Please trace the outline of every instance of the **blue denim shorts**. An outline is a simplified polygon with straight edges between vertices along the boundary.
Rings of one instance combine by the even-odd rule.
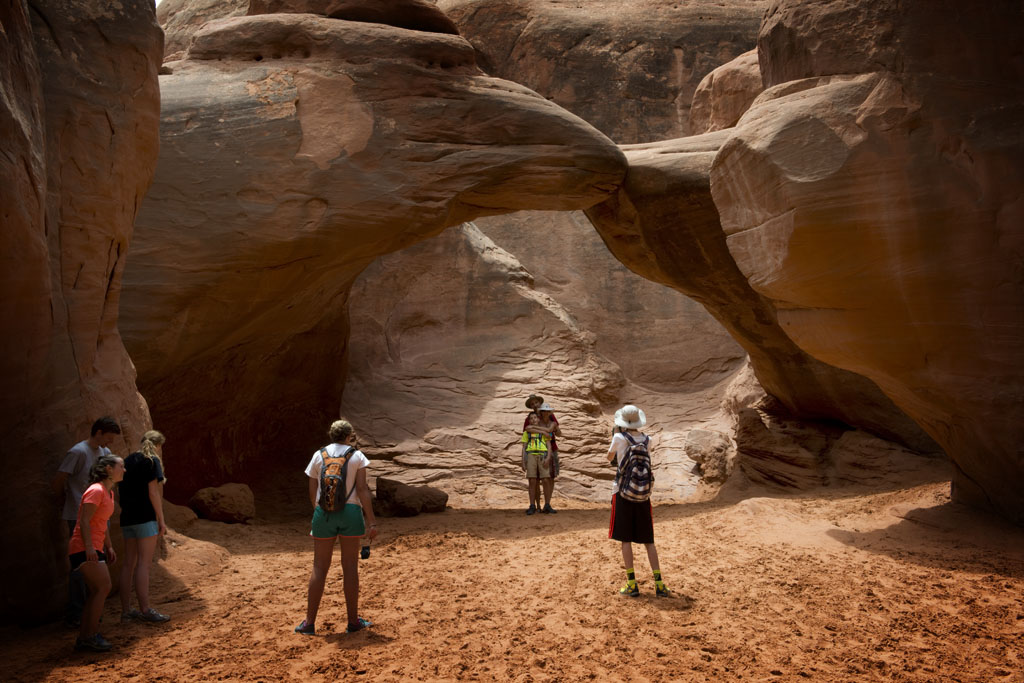
[[[151,521],[143,523],[125,526],[121,527],[122,536],[126,539],[136,539],[147,538],[158,535],[159,530],[158,521]]]

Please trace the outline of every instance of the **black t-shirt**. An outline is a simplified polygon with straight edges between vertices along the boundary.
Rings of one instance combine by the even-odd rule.
[[[164,481],[162,466],[158,458],[150,459],[138,451],[125,458],[125,473],[122,481],[118,484],[121,508],[120,521],[121,527],[155,521],[157,517],[149,497],[149,481]]]

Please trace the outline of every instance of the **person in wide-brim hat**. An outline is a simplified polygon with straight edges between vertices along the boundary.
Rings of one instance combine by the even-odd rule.
[[[634,569],[633,543],[644,544],[653,574],[656,597],[669,597],[670,593],[662,578],[657,550],[654,542],[653,511],[650,496],[654,481],[650,452],[650,438],[639,430],[647,424],[646,414],[635,405],[627,404],[615,412],[614,421],[616,427],[607,456],[608,462],[616,462],[617,470],[613,485],[609,538],[620,542],[627,583],[618,591],[621,596],[638,597],[640,593]]]
[[[527,475],[530,504],[526,511],[527,516],[537,513],[552,514],[558,512],[550,505],[554,487],[554,480],[559,474],[559,461],[556,437],[561,435],[557,419],[554,415],[552,406],[539,395],[531,394],[525,404],[531,411],[524,421],[522,439],[523,444],[522,461],[522,468]],[[538,459],[528,454],[527,443],[531,443],[530,434],[543,434],[547,449],[545,457]],[[542,490],[544,499],[543,507],[540,500]]]
[[[623,429],[642,429],[646,424],[647,420],[644,411],[633,405],[627,404],[615,412],[614,421],[615,425]]]

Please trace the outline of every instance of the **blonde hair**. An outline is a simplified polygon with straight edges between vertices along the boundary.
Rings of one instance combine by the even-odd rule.
[[[164,435],[158,431],[154,430],[150,430],[143,435],[140,442],[140,452],[146,457],[152,461],[160,462],[162,470],[163,464],[161,459],[155,448],[165,443],[166,439]],[[166,482],[166,472],[164,472],[164,482]]]
[[[332,423],[329,429],[329,438],[335,443],[343,443],[354,430],[353,426],[347,420],[341,419]]]

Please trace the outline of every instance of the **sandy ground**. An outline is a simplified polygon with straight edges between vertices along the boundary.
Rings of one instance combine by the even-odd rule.
[[[156,606],[174,617],[168,625],[117,624],[117,598],[108,601],[103,632],[117,649],[106,655],[73,653],[74,634],[55,624],[27,630],[5,629],[0,650],[0,681],[418,680],[615,681],[1024,681],[1024,531],[949,502],[947,482],[879,492],[827,491],[780,498],[756,489],[711,502],[657,506],[654,518],[662,566],[674,598],[656,600],[646,558],[638,554],[641,598],[620,598],[615,594],[623,579],[618,544],[608,540],[605,508],[563,509],[558,515],[525,517],[520,510],[456,510],[417,518],[384,520],[370,559],[361,562],[362,614],[376,623],[369,631],[346,635],[339,561],[333,564],[315,638],[291,632],[302,617],[312,552],[305,513],[281,509],[247,526],[198,521],[184,535],[172,533],[169,557],[155,569]]]

